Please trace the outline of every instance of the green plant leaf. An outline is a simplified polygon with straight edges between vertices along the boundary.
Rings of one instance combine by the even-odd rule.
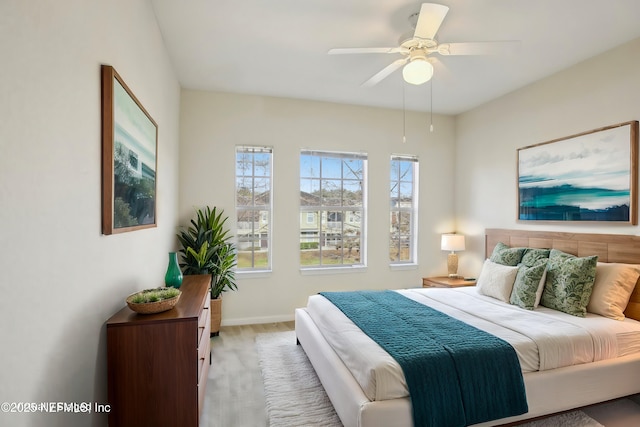
[[[229,229],[224,226],[229,217],[224,215],[224,211],[206,206],[205,208],[196,210],[195,218],[190,220],[190,226],[176,234],[181,247],[179,251],[182,259],[180,265],[185,275],[194,274],[212,274],[211,289],[212,298],[216,298],[223,292],[230,290],[237,290],[235,279],[236,253],[235,247],[231,242],[232,237]]]

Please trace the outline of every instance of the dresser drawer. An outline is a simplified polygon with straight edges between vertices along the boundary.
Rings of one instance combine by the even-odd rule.
[[[198,379],[201,376],[203,368],[203,361],[208,367],[211,344],[210,337],[211,324],[210,321],[210,317],[209,315],[204,328],[198,328],[200,334],[198,344]]]
[[[206,323],[210,323],[211,309],[210,311],[211,300],[209,296],[211,294],[208,292],[204,301],[203,302],[203,308],[199,317],[198,322],[199,332],[200,334],[200,328],[204,328],[206,324]],[[200,342],[200,338],[199,336],[199,340]]]
[[[209,369],[209,365],[207,360],[203,367],[202,372],[198,381],[198,404],[199,412],[201,412],[203,407],[204,399],[206,392],[206,386],[208,375]]]
[[[210,335],[211,325],[211,311],[209,307],[203,309],[201,314],[198,320],[198,347],[200,347],[203,339],[209,339]]]
[[[202,384],[201,380],[204,374],[206,376],[206,372],[208,372],[209,362],[209,357],[211,350],[211,344],[210,339],[207,339],[199,350],[198,371],[198,385]],[[205,376],[204,381],[207,381]]]

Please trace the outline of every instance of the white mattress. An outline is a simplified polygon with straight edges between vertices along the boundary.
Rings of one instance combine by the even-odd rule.
[[[475,287],[450,289],[430,288],[397,291],[406,296],[495,335],[510,343],[516,350],[523,372],[531,372],[619,357],[640,351],[640,322],[629,319],[618,321],[590,314],[584,319],[542,307],[530,312],[492,298],[477,294]],[[409,396],[402,370],[395,360],[357,327],[338,309],[321,295],[315,295],[309,298],[307,310],[319,329],[352,374],[370,400],[384,400]]]

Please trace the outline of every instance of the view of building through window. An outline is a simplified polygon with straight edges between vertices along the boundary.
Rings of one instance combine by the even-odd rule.
[[[306,151],[302,151],[300,159],[300,263],[302,267],[311,267],[364,265],[365,218],[366,154]]]
[[[416,224],[417,198],[417,180],[418,162],[416,157],[395,155],[391,157],[390,178],[390,238],[389,242],[390,260],[392,264],[411,263],[415,262],[416,254],[417,229]]]
[[[364,251],[365,247],[366,177],[367,155],[360,153],[302,151],[300,158],[300,265],[304,268],[365,265]],[[267,147],[249,147],[244,146],[236,148],[236,216],[237,270],[271,270],[272,170],[272,149]],[[389,257],[391,264],[416,263],[418,159],[413,156],[392,155],[390,165],[390,204]]]
[[[265,147],[236,147],[236,221],[237,267],[238,271],[249,270],[269,270],[271,266],[271,243],[272,191],[272,149]]]

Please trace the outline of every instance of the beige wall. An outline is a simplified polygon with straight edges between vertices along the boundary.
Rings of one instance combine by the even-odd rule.
[[[167,262],[167,252],[173,247],[177,212],[179,87],[164,47],[151,5],[146,1],[113,0],[105,1],[68,0],[64,1],[4,0],[0,3],[0,52],[2,60],[0,87],[0,273],[0,348],[0,402],[106,402],[106,336],[104,322],[124,304],[124,297],[137,290],[162,284]],[[100,63],[112,64],[159,125],[158,188],[158,228],[119,235],[101,236],[101,182]],[[106,414],[20,414],[0,412],[0,426],[106,426]]]
[[[469,236],[467,243],[474,255],[461,260],[461,268],[479,273],[483,253],[483,229],[491,227],[548,230],[568,230],[579,232],[638,234],[639,226],[604,224],[590,224],[517,221],[516,152],[518,148],[563,137],[613,124],[640,119],[640,38],[628,43],[456,117],[456,210],[459,228]]]
[[[180,168],[180,223],[187,224],[196,206],[214,205],[224,209],[233,225],[234,201],[235,145],[253,144],[273,146],[274,205],[273,230],[273,272],[255,277],[238,276],[238,292],[224,293],[223,324],[249,323],[291,319],[295,308],[305,305],[308,296],[323,290],[341,290],[367,288],[395,288],[420,286],[422,276],[446,271],[446,256],[439,248],[439,233],[453,230],[453,210],[454,122],[452,117],[434,117],[435,131],[429,134],[427,114],[408,113],[407,118],[407,143],[402,143],[402,111],[267,97],[183,90],[181,97]],[[304,148],[327,150],[361,151],[368,153],[368,268],[363,272],[313,275],[301,274],[299,267],[299,152]],[[391,154],[412,154],[420,156],[420,183],[419,267],[407,270],[390,270],[388,258],[389,204],[389,163]]]

